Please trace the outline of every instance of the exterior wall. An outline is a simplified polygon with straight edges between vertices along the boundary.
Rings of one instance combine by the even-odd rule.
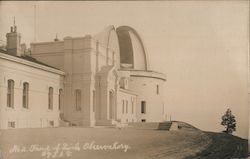
[[[93,40],[93,44],[94,42],[96,46],[97,47],[93,48],[93,54],[92,52],[93,58],[92,62],[93,68],[93,70],[92,71],[96,73],[100,71],[102,67],[110,65],[108,66],[110,66],[117,63],[117,60],[115,55],[117,54],[112,48],[108,48],[104,45],[103,44],[98,42],[98,41]]]
[[[64,44],[63,41],[58,41],[54,42],[47,42],[35,43],[31,43],[31,56],[37,59],[37,60],[42,62],[59,69],[62,70],[63,70],[63,64],[64,60],[63,47]]]
[[[111,90],[115,91],[115,81],[109,80],[107,74],[110,72],[101,72],[108,66],[113,66],[118,65],[119,60],[117,58],[117,50],[108,47],[105,45],[116,45],[111,43],[107,44],[101,43],[96,39],[89,35],[84,36],[86,37],[73,38],[69,37],[64,38],[64,41],[56,42],[35,43],[31,45],[32,56],[40,61],[53,66],[61,69],[66,72],[65,83],[65,92],[64,90],[65,97],[63,102],[64,104],[64,119],[68,120],[72,123],[78,125],[82,125],[93,126],[96,120],[108,120],[108,111],[107,111],[109,103],[108,96],[108,91]],[[75,90],[77,89],[81,90],[81,111],[77,111],[75,108],[76,101],[75,100]],[[105,76],[103,80],[98,81],[96,74],[100,72]],[[95,90],[95,98],[97,99],[93,99],[93,93]],[[94,108],[94,100],[96,104],[96,108]],[[100,82],[101,84],[101,88],[98,88]],[[98,108],[99,107],[105,107],[103,108]]]
[[[10,59],[4,59],[0,57],[0,128],[4,129],[8,128],[8,122],[15,122],[15,128],[20,128],[49,127],[49,121],[54,121],[54,126],[59,126],[59,116],[60,112],[58,108],[58,96],[59,90],[62,86],[63,77],[59,74],[39,69],[27,64],[26,60],[22,60],[15,57],[11,57],[8,55],[3,55],[6,57],[10,57]],[[7,84],[8,79],[12,79],[15,83],[14,88],[14,108],[7,107]],[[23,83],[28,81],[29,85],[29,98],[28,109],[22,107],[22,103]],[[48,110],[48,93],[49,87],[53,87],[53,110]],[[22,64],[17,62],[11,61],[13,59],[26,63],[26,64]]]
[[[136,100],[137,96],[134,94],[132,94],[132,93],[122,89],[120,89],[119,93],[118,91],[117,106],[117,110],[116,115],[117,113],[117,120],[121,122],[122,123],[135,122],[137,121],[136,116]],[[126,103],[128,103],[128,106],[126,106]]]
[[[250,154],[250,126],[248,128],[248,151]],[[248,103],[250,103],[250,87],[247,89],[249,89],[248,92]],[[250,125],[250,115],[249,116],[248,121],[249,123],[248,124]],[[250,114],[250,109],[248,110],[249,114]],[[250,82],[250,81],[249,80],[249,82]]]
[[[109,106],[109,101],[108,94],[111,89],[115,92],[115,77],[111,74],[109,77],[109,70],[104,70],[115,64],[115,60],[113,56],[114,51],[105,47],[95,40],[90,36],[86,36],[83,38],[68,38],[64,39],[64,70],[67,74],[66,81],[66,89],[67,97],[64,102],[67,107],[65,111],[65,117],[72,122],[74,122],[78,125],[84,125],[91,126],[95,125],[96,121],[102,120],[103,123],[107,123],[107,120],[110,120],[109,115],[110,113],[108,108]],[[81,89],[83,93],[82,98],[83,99],[81,112],[76,112],[74,109],[74,89]],[[95,90],[95,99],[93,93]],[[94,107],[94,100],[96,105]],[[100,72],[99,76],[97,74]]]
[[[63,117],[65,119],[76,125],[83,125],[87,126],[100,125],[108,125],[113,124],[114,119],[123,122],[141,121],[142,119],[146,119],[146,121],[160,121],[164,120],[165,112],[165,108],[162,96],[162,86],[166,78],[158,74],[146,71],[126,70],[118,70],[120,66],[120,54],[118,38],[114,27],[108,27],[105,31],[95,36],[87,35],[84,37],[75,37],[77,38],[67,37],[62,41],[35,43],[31,44],[31,55],[38,60],[62,70],[66,73],[64,82]],[[135,69],[146,70],[148,67],[145,51],[141,41],[136,32],[134,30],[129,32],[134,52]],[[134,114],[129,109],[127,114],[122,114],[122,100],[128,101],[128,107],[131,108],[132,104],[132,100],[136,99],[136,106]],[[76,90],[81,90],[81,110],[76,111]],[[129,84],[123,85],[126,90],[120,91],[119,83],[122,78],[130,79]],[[147,113],[145,114],[141,114],[141,101],[146,101]],[[159,85],[160,95],[156,94],[156,85]],[[110,100],[110,92],[112,91],[114,100]],[[138,94],[137,98],[134,94]]]
[[[163,88],[164,80],[162,79],[157,78],[151,74],[151,75],[146,76],[142,76],[138,74],[136,76],[136,73],[132,73],[129,83],[129,89],[138,94],[136,107],[137,115],[136,114],[137,118],[138,121],[142,121],[144,118],[146,122],[160,122],[165,120],[166,108],[165,104],[164,103],[164,92]],[[146,102],[146,113],[141,113],[141,104],[142,100]],[[157,94],[157,84],[159,87],[159,94]]]
[[[99,51],[105,53],[104,56],[105,58],[108,57],[107,55],[106,57],[106,53],[105,49],[106,51],[107,47],[110,52],[110,54],[109,58],[112,58],[113,55],[111,54],[115,53],[115,65],[118,69],[120,67],[120,63],[119,44],[118,39],[114,26],[109,26],[101,32],[97,34],[93,37],[96,41],[102,47],[103,51]],[[107,60],[105,59],[104,63]]]
[[[117,103],[118,79],[117,73],[114,66],[106,66],[101,69],[96,75],[96,86],[97,98],[96,100],[97,102],[95,114],[96,120],[96,125],[113,125],[116,119]],[[111,98],[112,95],[112,100]]]
[[[64,103],[65,107],[64,114],[66,119],[77,125],[86,125],[88,126],[93,125],[93,105],[91,104],[92,98],[92,91],[94,86],[93,79],[94,78],[92,70],[94,70],[91,64],[93,60],[91,56],[93,50],[92,50],[95,46],[90,37],[80,38],[70,38],[64,38],[64,65],[63,67],[65,72],[67,73],[65,81],[65,90],[66,96],[64,99]],[[76,106],[75,93],[76,89],[81,90],[81,110],[79,111],[76,110]]]

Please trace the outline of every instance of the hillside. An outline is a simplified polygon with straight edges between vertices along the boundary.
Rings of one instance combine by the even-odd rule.
[[[55,155],[54,158],[66,158],[81,159],[85,158],[94,159],[107,159],[114,158],[125,159],[129,158],[134,159],[191,159],[195,158],[200,159],[217,159],[238,158],[246,156],[247,150],[247,141],[233,136],[222,133],[203,132],[185,123],[179,123],[182,129],[175,131],[165,131],[153,129],[136,129],[131,127],[121,129],[113,128],[89,128],[71,127],[51,128],[19,129],[5,130],[1,131],[0,140],[0,144],[1,154],[4,159],[21,159],[34,158],[38,159],[51,158]],[[112,145],[115,143],[120,146],[115,149],[109,149],[107,145]],[[106,149],[93,149],[96,145],[102,146],[106,144]],[[88,147],[86,149],[86,144],[91,145],[92,142],[92,148]],[[125,152],[125,146],[129,146]],[[152,124],[149,126],[152,128]],[[33,144],[33,150],[31,148]]]
[[[211,142],[206,149],[200,152],[195,155],[184,158],[187,159],[191,159],[195,158],[200,159],[223,159],[242,158],[246,158],[247,156],[248,147],[247,140],[237,137],[223,133],[205,132],[207,135],[211,140]]]

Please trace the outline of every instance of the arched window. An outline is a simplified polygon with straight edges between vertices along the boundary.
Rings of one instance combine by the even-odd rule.
[[[75,92],[75,105],[76,111],[81,111],[81,90],[80,89],[76,89]]]
[[[48,100],[48,108],[49,110],[53,110],[53,88],[51,87],[49,87]]]
[[[58,102],[58,109],[61,110],[62,108],[62,100],[63,96],[62,98],[63,94],[63,89],[59,89]]]
[[[8,81],[7,96],[7,107],[14,108],[14,80],[11,79],[9,80]]]
[[[25,82],[24,84],[23,82],[23,108],[27,108],[28,110],[29,96],[29,83]]]

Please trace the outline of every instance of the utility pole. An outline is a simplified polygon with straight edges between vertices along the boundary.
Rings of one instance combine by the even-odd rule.
[[[36,27],[36,3],[35,1],[34,8],[34,42],[36,42],[36,30],[37,32]]]

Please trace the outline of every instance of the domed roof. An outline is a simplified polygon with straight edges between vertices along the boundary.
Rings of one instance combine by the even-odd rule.
[[[118,37],[116,32],[114,26],[109,26],[107,27],[101,32],[95,35],[94,34],[94,39],[96,39],[103,48],[107,48],[111,50],[113,52],[115,52],[116,63],[119,68],[120,62],[120,55],[119,46]]]
[[[116,59],[118,66],[119,66],[124,69],[146,70],[150,69],[148,68],[148,64],[147,55],[142,40],[137,32],[132,28],[128,26],[121,26],[116,29],[112,26],[109,26],[106,28],[101,32],[95,35],[94,37],[100,44],[102,46],[110,49],[117,53],[116,55],[117,61]]]
[[[148,66],[147,55],[142,40],[137,32],[132,28],[128,26],[121,26],[116,29],[116,31],[118,36],[120,51],[120,57],[121,67],[125,68],[128,67],[138,70],[148,70]]]

